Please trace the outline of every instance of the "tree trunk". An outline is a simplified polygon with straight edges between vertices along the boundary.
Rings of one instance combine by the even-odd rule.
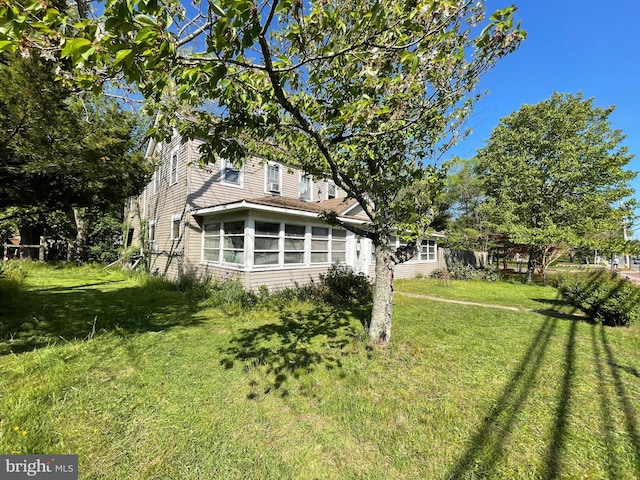
[[[392,259],[390,250],[387,244],[375,245],[375,274],[373,300],[373,304],[370,323],[368,331],[369,339],[375,343],[385,344],[389,342],[391,338],[392,306],[393,306],[393,278],[395,265]]]
[[[531,283],[533,280],[534,275],[535,271],[535,265],[536,263],[533,255],[530,249],[529,254],[529,256],[527,270],[527,275],[526,279],[527,283]]]
[[[89,219],[87,213],[88,208],[78,207],[73,207],[73,211],[76,228],[76,237],[73,245],[71,258],[73,261],[82,262],[86,261],[88,258],[87,246],[89,226]]]

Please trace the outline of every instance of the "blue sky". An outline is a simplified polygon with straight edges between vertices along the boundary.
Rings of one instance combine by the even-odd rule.
[[[448,153],[465,158],[473,156],[477,148],[482,147],[499,120],[524,104],[533,104],[550,97],[553,92],[570,93],[582,92],[586,98],[594,97],[596,106],[605,107],[613,104],[616,108],[609,118],[613,128],[620,129],[627,137],[623,143],[636,156],[629,165],[630,169],[640,171],[640,34],[640,0],[520,0],[514,2],[518,7],[516,14],[527,34],[527,39],[516,52],[502,59],[495,68],[481,78],[478,89],[490,91],[475,107],[473,115],[467,124],[474,132]],[[512,4],[509,0],[487,0],[486,5],[488,13]],[[640,201],[640,178],[632,182]]]

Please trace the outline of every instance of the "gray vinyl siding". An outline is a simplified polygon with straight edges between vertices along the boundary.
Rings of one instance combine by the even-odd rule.
[[[394,274],[395,278],[405,279],[414,278],[419,274],[425,276],[430,276],[428,275],[439,267],[438,261],[434,262],[427,262],[413,263],[411,262],[397,265]]]
[[[281,267],[247,270],[244,266],[237,268],[227,265],[216,265],[203,262],[202,229],[203,219],[192,216],[194,210],[271,195],[267,188],[267,171],[264,162],[254,159],[243,166],[241,186],[225,183],[221,178],[223,159],[203,166],[199,164],[199,147],[202,142],[195,140],[182,143],[176,135],[171,142],[162,144],[162,148],[151,153],[150,161],[160,160],[160,184],[156,193],[153,178],[140,197],[140,208],[130,216],[130,223],[136,230],[135,238],[140,245],[140,238],[146,238],[150,221],[155,221],[156,243],[147,250],[147,260],[150,272],[175,280],[185,275],[195,278],[235,278],[251,289],[264,284],[272,288],[279,288],[316,281],[329,265],[315,265],[304,267]],[[281,164],[281,197],[299,198],[300,169]],[[327,200],[328,181],[314,179],[311,192],[313,202]],[[178,160],[177,183],[170,185],[171,169],[171,152],[178,147]],[[281,215],[263,213],[262,217],[271,218],[275,221],[285,221],[295,224],[306,224],[308,219],[293,217],[284,220]],[[181,214],[181,235],[177,240],[171,239],[172,217]],[[220,220],[247,219],[247,212],[216,217],[216,221]],[[336,187],[336,197],[345,196],[342,191]],[[319,199],[318,187],[322,191]],[[323,224],[319,220],[312,224]]]
[[[315,266],[313,267],[284,269],[274,270],[254,271],[249,274],[247,287],[255,289],[262,285],[266,286],[271,290],[277,290],[289,287],[293,287],[299,285],[305,285],[310,283],[319,281],[319,276],[327,271],[327,266]]]
[[[172,141],[162,145],[162,152],[156,152],[155,160],[159,161],[160,181],[158,190],[156,193],[153,179],[146,189],[146,202],[144,215],[148,222],[155,221],[156,239],[154,247],[149,249],[149,270],[153,272],[171,279],[177,279],[182,275],[184,260],[185,222],[188,214],[185,201],[188,181],[187,166],[189,159],[189,149],[187,144],[182,144],[177,136]],[[182,236],[177,240],[172,240],[171,235],[172,217],[180,214],[182,218]],[[171,184],[171,154],[175,148],[178,152],[178,158],[177,183]]]

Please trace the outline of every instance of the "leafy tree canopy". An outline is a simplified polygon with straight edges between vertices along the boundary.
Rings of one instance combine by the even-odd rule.
[[[486,198],[482,208],[490,219],[496,231],[508,234],[511,241],[528,246],[534,260],[544,263],[543,258],[544,253],[565,246],[576,246],[585,238],[597,238],[596,234],[607,231],[621,231],[624,219],[630,216],[631,203],[623,201],[634,193],[629,183],[637,174],[625,168],[633,157],[622,144],[625,137],[620,130],[612,129],[609,119],[614,107],[605,108],[595,107],[593,99],[584,99],[582,94],[566,94],[554,93],[550,98],[534,105],[526,105],[501,120],[490,136],[487,145],[478,152],[476,170],[481,177]]]
[[[329,177],[360,203],[370,220],[370,227],[342,226],[371,239],[376,247],[376,292],[369,334],[374,341],[390,340],[393,265],[407,256],[390,250],[389,235],[400,232],[414,239],[424,234],[433,217],[432,200],[444,177],[436,161],[456,137],[477,96],[471,93],[479,77],[502,57],[516,49],[525,34],[513,21],[515,6],[496,11],[485,24],[483,2],[467,0],[319,0],[308,2],[289,0],[222,0],[193,3],[187,10],[178,1],[108,0],[100,19],[84,18],[72,26],[64,12],[40,0],[22,0],[21,7],[0,9],[0,49],[34,51],[73,64],[72,84],[89,89],[99,88],[107,80],[119,79],[136,86],[159,114],[155,135],[166,135],[174,124],[186,136],[206,139],[202,149],[204,162],[220,155],[240,162],[250,154],[295,164],[317,177]],[[198,120],[180,123],[176,112]],[[331,222],[341,224],[338,218],[327,216]]]

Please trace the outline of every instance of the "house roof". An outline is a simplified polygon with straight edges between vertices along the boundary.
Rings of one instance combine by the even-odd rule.
[[[335,212],[342,220],[353,223],[369,223],[362,219],[344,214],[347,211],[357,202],[352,199],[339,198],[318,202],[307,202],[292,198],[276,196],[266,196],[257,198],[241,200],[199,209],[192,212],[192,215],[199,216],[218,213],[252,209],[257,210],[269,211],[293,215],[311,217],[317,218],[322,212],[329,211]]]
[[[357,202],[353,199],[342,198],[338,198],[317,202],[307,202],[292,198],[277,196],[268,196],[247,200],[254,203],[297,209],[303,211],[316,212],[320,213],[326,211],[333,211],[340,215],[345,212]]]

